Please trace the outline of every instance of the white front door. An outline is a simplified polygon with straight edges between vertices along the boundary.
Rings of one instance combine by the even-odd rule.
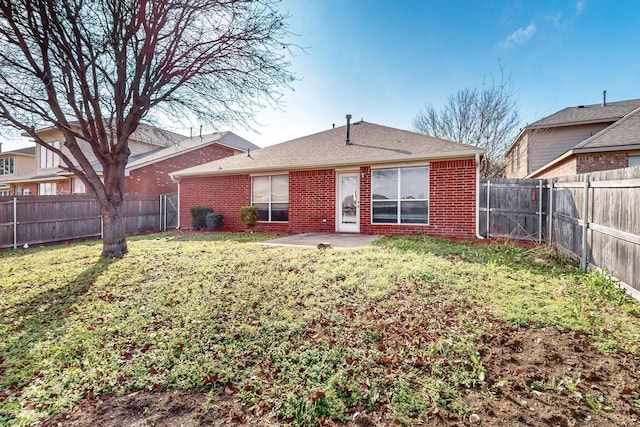
[[[359,186],[358,173],[343,173],[338,174],[337,197],[337,231],[342,232],[353,232],[357,233],[360,231],[359,224]]]

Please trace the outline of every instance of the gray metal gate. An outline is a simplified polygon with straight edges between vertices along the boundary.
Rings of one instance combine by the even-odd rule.
[[[178,193],[169,193],[171,194],[161,195],[160,198],[160,227],[161,231],[166,231],[170,229],[175,229],[178,225]]]

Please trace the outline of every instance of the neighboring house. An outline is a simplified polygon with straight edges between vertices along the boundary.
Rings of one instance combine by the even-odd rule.
[[[6,152],[0,152],[0,196],[9,196],[35,194],[35,186],[21,186],[15,187],[10,183],[16,180],[33,175],[36,169],[35,160],[35,146]]]
[[[179,183],[181,228],[191,228],[189,208],[196,205],[208,206],[224,215],[223,230],[238,231],[245,229],[240,219],[241,206],[253,205],[259,208],[259,230],[284,233],[323,232],[345,232],[369,234],[398,234],[421,233],[433,235],[472,238],[476,236],[476,202],[478,170],[482,149],[407,131],[364,122],[350,124],[347,119],[347,125],[169,174]]]
[[[177,191],[177,184],[171,181],[168,173],[177,170],[229,156],[259,147],[230,132],[223,132],[189,138],[178,134],[147,125],[141,124],[131,137],[129,143],[131,154],[125,172],[125,194],[164,194]],[[73,174],[61,168],[61,161],[58,155],[42,146],[36,145],[34,171],[29,175],[16,177],[7,183],[15,189],[30,189],[30,194],[49,195],[84,194],[88,192],[83,182]],[[64,138],[61,132],[53,128],[39,130],[39,135],[47,142],[56,147],[61,147],[64,153],[70,155],[64,145]],[[103,173],[102,168],[88,144],[84,145],[83,150],[100,177]]]
[[[505,154],[507,161],[506,178],[547,178],[635,166],[640,165],[640,99],[607,103],[604,97],[602,104],[588,105],[566,108],[527,126],[522,130]]]

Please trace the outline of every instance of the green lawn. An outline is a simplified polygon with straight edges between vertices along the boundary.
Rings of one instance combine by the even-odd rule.
[[[573,265],[546,247],[528,249],[496,245],[478,246],[420,237],[382,239],[369,247],[357,249],[324,249],[262,246],[254,242],[270,235],[213,233],[200,235],[162,234],[129,239],[129,254],[121,261],[100,260],[101,242],[92,242],[0,253],[0,424],[25,425],[70,407],[84,398],[108,393],[123,394],[134,390],[231,388],[248,405],[261,403],[283,419],[290,419],[294,424],[311,425],[319,417],[345,421],[356,408],[386,411],[389,418],[411,423],[439,407],[459,414],[468,411],[461,394],[465,389],[481,389],[485,371],[477,351],[483,332],[496,317],[516,325],[547,326],[580,331],[591,335],[600,349],[640,355],[640,309],[599,274],[581,275]]]

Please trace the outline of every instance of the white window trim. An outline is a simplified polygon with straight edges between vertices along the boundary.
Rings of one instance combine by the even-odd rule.
[[[10,166],[11,172],[9,173],[4,173],[0,174],[0,176],[10,176],[15,175],[16,162],[15,157],[11,156],[8,157],[0,158],[0,162],[5,163],[6,163],[5,167],[3,167],[2,171],[6,171],[6,166],[10,163],[11,168]]]
[[[57,186],[55,182],[45,182],[43,183],[39,183],[38,186],[38,195],[57,195]],[[43,186],[48,186],[44,188],[48,187],[50,191],[45,192],[48,194],[43,194]]]
[[[428,196],[430,192],[430,167],[427,165],[411,165],[413,166],[400,167],[376,168],[371,170],[371,187],[373,187],[373,173],[375,170],[392,169],[396,170],[398,179],[397,186],[398,199],[383,199],[386,201],[395,201],[397,204],[397,222],[373,222],[374,214],[374,206],[373,191],[371,191],[370,198],[370,225],[393,225],[416,226],[426,226],[430,224],[430,215],[431,213],[430,198],[424,199],[410,199],[410,201],[426,201],[428,206],[427,211],[427,223],[413,223],[401,222],[401,204],[403,200],[408,201],[400,198],[401,192],[401,176],[400,169],[427,167],[427,183],[428,187],[427,192]]]
[[[285,176],[289,177],[288,173],[284,174],[257,175],[251,175],[251,205],[254,206],[253,195],[253,178],[258,177],[269,177],[269,190],[268,211],[269,219],[266,221],[263,220],[258,222],[267,223],[281,223],[285,224],[290,221],[275,221],[271,219],[272,213],[272,204],[281,204],[286,202],[280,201],[272,202],[271,183],[272,177],[277,176]],[[287,190],[287,202],[286,200],[287,208],[287,215],[288,217],[290,204],[289,201],[289,195]],[[263,204],[266,202],[258,202],[257,203]],[[288,182],[288,191],[289,189],[289,180]]]
[[[44,145],[39,145],[39,152],[38,157],[39,164],[38,162],[39,169],[54,169],[59,167],[60,163],[60,159],[58,154],[50,150]],[[61,148],[60,147],[60,142],[56,140],[57,141],[50,141],[47,145],[57,149]],[[43,153],[45,157],[43,162]]]
[[[73,177],[72,180],[72,194],[86,194],[86,186],[83,181],[79,178],[77,177]],[[76,191],[76,183],[80,184],[82,188],[82,191]]]

